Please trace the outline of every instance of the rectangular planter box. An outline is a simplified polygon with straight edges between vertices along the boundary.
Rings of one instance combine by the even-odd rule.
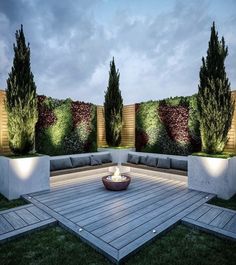
[[[110,152],[112,157],[112,161],[113,163],[117,163],[119,164],[127,162],[128,153],[132,151],[135,151],[135,148],[115,149],[117,148],[98,148],[98,152]]]
[[[224,199],[228,199],[233,196],[236,192],[236,157],[226,159],[206,157],[194,156],[188,156],[188,188],[200,191],[216,194],[220,198]]]
[[[10,158],[2,156],[0,158],[0,191],[4,196],[10,200],[15,199],[20,197],[21,195],[50,189],[49,180],[50,171],[50,167],[49,156],[42,156],[22,158]]]

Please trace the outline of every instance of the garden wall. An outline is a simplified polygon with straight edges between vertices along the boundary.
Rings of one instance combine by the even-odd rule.
[[[136,104],[136,151],[159,153],[181,155],[187,155],[195,151],[199,151],[201,147],[200,138],[199,123],[197,119],[197,109],[196,96],[190,97],[179,97],[156,101],[152,101]]]
[[[97,150],[97,127],[96,106],[92,104],[78,101],[73,101],[69,99],[64,100],[60,100],[44,97],[46,96],[38,96],[38,105],[39,117],[38,122],[36,125],[36,151],[43,154],[54,155],[70,154],[77,153],[92,152]]]
[[[167,100],[157,101],[153,101],[132,105],[124,106],[123,115],[122,145],[132,147],[136,146],[138,151],[178,154],[186,154],[199,149],[199,137],[198,124],[196,118],[194,97],[181,97]],[[36,144],[37,151],[42,153],[55,155],[59,154],[95,151],[97,146],[106,146],[105,135],[105,130],[103,108],[102,106],[96,106],[92,104],[68,100],[55,100],[44,97],[39,97],[39,121],[37,125]],[[8,144],[7,115],[4,105],[5,95],[5,91],[0,90],[0,154],[6,154],[10,152]],[[227,151],[236,152],[236,105],[231,128],[229,132],[229,140],[225,149]],[[236,100],[236,91],[232,91],[233,96]]]

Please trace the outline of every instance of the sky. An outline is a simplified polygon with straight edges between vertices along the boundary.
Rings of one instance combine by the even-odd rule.
[[[31,53],[31,67],[37,88],[37,93],[60,99],[70,98],[102,105],[104,101],[104,93],[107,88],[110,62],[114,56],[116,65],[120,73],[120,87],[124,103],[129,104],[150,100],[154,100],[177,96],[187,96],[198,92],[199,72],[202,56],[206,56],[210,34],[210,29],[214,20],[220,39],[223,35],[229,52],[226,62],[226,71],[231,84],[231,89],[236,90],[236,0],[230,0],[70,0],[65,1],[51,0],[0,0],[0,88],[6,88],[6,80],[11,69],[13,58],[13,44],[15,40],[15,32],[23,24],[26,41],[30,43]]]

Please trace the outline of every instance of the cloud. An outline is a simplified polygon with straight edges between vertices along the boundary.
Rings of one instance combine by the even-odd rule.
[[[229,49],[229,55],[226,62],[226,68],[232,87],[236,89],[236,79],[235,75],[236,63],[236,39],[234,33],[236,21],[236,15],[229,12],[223,17],[219,10],[213,9],[213,1],[197,1],[190,2],[172,1],[172,5],[167,8],[163,6],[159,9],[163,10],[158,14],[158,1],[156,5],[157,11],[148,13],[142,10],[132,9],[132,5],[127,6],[122,0],[119,5],[115,2],[98,0],[63,1],[49,0],[51,1],[9,0],[0,2],[0,62],[0,87],[6,87],[7,74],[10,70],[13,54],[12,47],[15,31],[23,22],[26,40],[30,41],[31,53],[31,64],[37,86],[38,93],[59,98],[69,98],[103,104],[104,96],[108,80],[109,63],[113,55],[120,72],[120,85],[125,104],[179,95],[190,95],[197,92],[199,70],[201,63],[201,57],[206,55],[211,23],[214,19],[219,32],[219,37],[224,36]],[[217,5],[228,5],[228,10],[236,6],[234,2],[221,3]],[[104,11],[99,15],[98,10]]]

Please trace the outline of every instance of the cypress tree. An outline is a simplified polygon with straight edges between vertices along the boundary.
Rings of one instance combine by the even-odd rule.
[[[122,119],[123,100],[121,94],[121,92],[119,88],[119,79],[120,77],[119,70],[116,70],[115,62],[114,61],[114,56],[113,59],[110,63],[109,81],[108,84],[107,90],[105,93],[104,111],[105,115],[105,120],[106,140],[108,145],[111,146],[118,146],[121,142]]]
[[[227,141],[228,140],[227,135],[231,125],[234,108],[234,102],[231,97],[230,84],[226,74],[224,63],[225,59],[228,54],[228,49],[225,45],[225,43],[223,36],[220,42],[218,39],[218,33],[215,28],[215,24],[213,21],[213,25],[211,28],[211,34],[206,59],[202,57],[202,65],[200,69],[200,83],[198,87],[198,97],[197,97],[199,117],[202,146],[202,151],[208,153],[220,153],[223,151]]]
[[[26,154],[30,152],[34,148],[35,125],[37,121],[38,116],[37,109],[37,103],[36,86],[34,82],[34,77],[31,71],[30,62],[30,51],[29,42],[26,46],[23,28],[21,24],[21,29],[16,32],[16,44],[13,44],[14,54],[13,65],[10,72],[7,80],[6,99],[5,103],[8,114],[8,121],[9,143],[10,148],[14,154]]]

